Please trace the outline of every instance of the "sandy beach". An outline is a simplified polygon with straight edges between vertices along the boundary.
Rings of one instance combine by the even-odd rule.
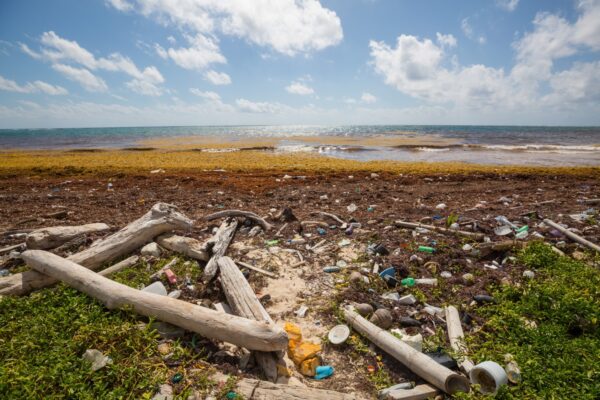
[[[276,280],[250,271],[249,281],[258,297],[269,296],[262,304],[278,325],[290,321],[301,327],[306,339],[322,343],[321,359],[335,367],[335,375],[326,381],[306,380],[288,363],[294,384],[349,393],[360,398],[371,398],[379,390],[395,381],[422,381],[386,353],[367,351],[368,343],[354,334],[346,347],[331,346],[325,339],[329,328],[340,322],[337,307],[345,301],[388,304],[397,318],[411,313],[413,306],[395,305],[379,297],[387,290],[373,273],[364,273],[372,283],[362,288],[347,284],[350,271],[371,271],[375,262],[383,268],[396,265],[402,277],[437,278],[442,286],[414,289],[422,301],[438,305],[462,303],[473,319],[469,326],[485,328],[487,319],[470,303],[473,295],[492,294],[501,282],[521,282],[525,265],[518,263],[506,268],[486,269],[481,266],[516,253],[504,252],[477,256],[469,263],[462,246],[471,242],[459,236],[421,233],[395,227],[393,222],[399,220],[446,226],[445,221],[455,216],[458,223],[476,230],[493,236],[497,215],[534,226],[545,217],[568,223],[567,215],[585,210],[582,200],[594,198],[600,191],[598,168],[530,168],[421,163],[359,162],[299,154],[278,155],[252,150],[230,153],[214,153],[164,150],[19,152],[4,153],[0,160],[0,247],[19,243],[19,233],[56,224],[75,225],[103,221],[116,230],[145,213],[155,202],[174,204],[195,222],[193,229],[182,234],[206,241],[218,224],[202,222],[205,216],[218,210],[243,209],[269,218],[288,206],[298,220],[287,224],[275,222],[278,236],[271,232],[252,236],[245,227],[238,232],[228,254],[232,259],[253,263],[278,275]],[[199,361],[185,361],[186,369],[157,354],[151,359],[162,367],[153,369],[158,376],[170,376],[182,370],[191,377],[195,371],[213,369],[234,373],[237,359],[211,355]],[[316,226],[302,226],[299,221],[314,220],[318,210],[360,222],[361,227],[349,236],[333,225],[320,232]],[[427,350],[433,350],[439,321],[432,317],[420,317],[421,328],[407,328],[409,334],[425,332]],[[197,283],[194,293],[184,290],[182,300],[191,301],[202,298],[219,301],[221,294],[213,286]],[[432,255],[421,254],[419,263],[412,261],[417,245],[430,244],[433,239],[439,251]],[[62,248],[58,254],[67,255],[102,237],[95,233],[70,248]],[[389,249],[390,255],[368,255],[367,247],[376,242]],[[324,266],[346,263],[349,267],[338,274],[324,274]],[[582,228],[589,240],[600,243],[600,232],[597,227]],[[324,240],[335,247],[324,253],[306,251]],[[243,377],[261,378],[259,367],[244,371]],[[475,283],[465,286],[462,276],[471,273],[477,277]],[[137,275],[130,272],[115,279],[131,283]],[[299,317],[295,312],[304,305],[309,309],[307,317]],[[300,233],[306,245],[287,243]],[[580,251],[571,243],[562,249],[568,253]],[[162,262],[151,261],[146,268],[156,270]],[[179,340],[184,347],[194,338],[188,335]],[[205,347],[219,350],[218,344],[206,342]],[[269,240],[276,240],[275,248],[264,247]],[[336,247],[344,239],[349,239],[349,246]],[[185,388],[174,384],[176,392],[183,393]],[[444,270],[451,274],[450,278],[439,277]],[[51,217],[64,210],[60,220]],[[296,253],[305,261],[299,266]],[[348,212],[352,203],[357,211]]]

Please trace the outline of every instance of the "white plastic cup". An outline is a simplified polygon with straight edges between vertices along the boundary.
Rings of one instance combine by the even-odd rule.
[[[485,394],[495,394],[500,387],[508,383],[508,378],[504,368],[495,362],[491,361],[485,361],[473,367],[469,373],[469,376],[472,384],[476,384],[480,386],[480,391]]]

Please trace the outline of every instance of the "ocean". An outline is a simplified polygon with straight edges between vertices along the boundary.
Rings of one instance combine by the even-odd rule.
[[[153,143],[169,143],[192,148],[198,143],[202,143],[202,151],[212,151],[206,143],[224,142],[230,144],[229,151],[237,151],[236,143],[269,142],[273,144],[267,151],[286,152],[312,152],[329,156],[361,160],[435,161],[458,161],[471,163],[504,165],[508,164],[548,166],[557,165],[573,166],[584,165],[590,166],[600,165],[600,127],[545,127],[523,126],[445,126],[375,125],[332,126],[207,126],[151,127],[66,128],[52,129],[0,129],[0,150],[19,149],[35,150],[44,149],[114,149],[140,147],[153,147]]]

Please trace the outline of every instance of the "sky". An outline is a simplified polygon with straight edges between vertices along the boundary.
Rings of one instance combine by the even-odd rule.
[[[0,128],[43,128],[66,127],[277,124],[336,125],[366,124],[553,125],[600,125],[600,0],[421,0],[5,0],[0,2]]]

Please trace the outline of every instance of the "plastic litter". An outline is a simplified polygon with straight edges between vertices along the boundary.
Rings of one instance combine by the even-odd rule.
[[[350,334],[350,330],[348,326],[343,324],[339,324],[341,325],[337,325],[330,330],[328,334],[328,339],[332,344],[337,345],[344,343],[348,338]]]
[[[415,285],[415,279],[410,277],[408,277],[403,279],[402,278],[401,283],[404,287],[405,286],[411,287]]]
[[[439,364],[445,367],[450,369],[454,369],[458,367],[457,362],[451,357],[446,353],[442,352],[431,352],[429,353],[425,353],[426,355],[435,361]]]
[[[328,273],[333,273],[341,271],[341,268],[337,266],[328,266],[323,268],[323,272]]]
[[[408,317],[400,317],[399,320],[400,325],[406,327],[419,327],[423,324],[421,322],[412,318]]]
[[[315,376],[317,367],[320,365],[318,354],[321,350],[321,345],[304,341],[303,342],[301,330],[298,326],[292,323],[286,322],[284,328],[287,333],[289,338],[288,347],[288,355],[302,374],[308,376]]]
[[[316,372],[315,379],[320,380],[327,378],[333,375],[335,369],[331,366],[319,366],[317,367],[316,368]]]
[[[431,247],[427,246],[419,246],[418,249],[418,251],[423,252],[430,253],[430,254],[435,252],[435,249]]]
[[[469,373],[471,383],[480,385],[480,391],[485,394],[495,394],[501,386],[506,385],[508,381],[507,375],[503,368],[498,364],[492,361],[485,361],[475,366]]]
[[[400,338],[403,342],[407,344],[416,350],[422,353],[422,348],[423,338],[421,334],[419,333],[415,335],[411,335],[407,333],[405,329],[392,329],[390,332]]]
[[[142,291],[164,296],[167,296],[167,291],[163,283],[159,281],[157,281],[153,283],[142,289]]]
[[[183,379],[183,375],[181,373],[177,373],[173,375],[171,379],[171,382],[175,384],[181,382]]]
[[[530,279],[533,279],[535,277],[535,273],[533,271],[529,270],[525,270],[523,273],[523,277]]]
[[[112,359],[109,357],[104,355],[103,353],[96,349],[87,349],[82,357],[82,359],[91,363],[91,370],[94,372],[104,367],[108,364],[112,363]]]
[[[175,285],[177,282],[177,277],[174,272],[170,269],[168,268],[163,271],[168,280],[170,284]]]
[[[498,236],[504,236],[508,235],[512,233],[512,231],[511,227],[507,225],[503,225],[494,229],[494,233]]]
[[[295,312],[296,316],[300,317],[298,318],[303,318],[305,317],[308,310],[308,307],[303,305]]]

